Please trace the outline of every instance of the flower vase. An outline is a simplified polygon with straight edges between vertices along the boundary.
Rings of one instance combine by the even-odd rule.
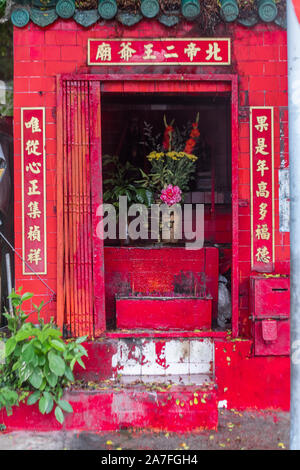
[[[161,231],[162,243],[169,244],[175,244],[179,242],[179,239],[175,238],[175,231],[176,223],[178,223],[179,222],[178,217],[178,215],[175,210],[175,212],[170,214],[170,221],[167,223],[169,224],[170,236],[169,238],[163,238],[163,228],[162,226]]]
[[[162,220],[160,213],[155,217],[155,223],[159,228],[158,233],[157,244],[175,244],[180,241],[175,236],[175,230],[176,224],[181,223],[181,217],[175,209],[173,213],[172,211],[170,214],[169,220]],[[159,207],[164,203],[159,199],[154,200]],[[169,230],[169,236],[164,238],[164,231]],[[152,223],[153,218],[150,222]],[[159,220],[156,218],[159,217]]]

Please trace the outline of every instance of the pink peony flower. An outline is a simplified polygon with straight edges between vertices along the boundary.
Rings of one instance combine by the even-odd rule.
[[[172,206],[172,205],[180,202],[182,198],[181,197],[182,192],[178,186],[174,186],[170,184],[169,184],[166,189],[162,190],[160,198],[162,201],[170,206]]]

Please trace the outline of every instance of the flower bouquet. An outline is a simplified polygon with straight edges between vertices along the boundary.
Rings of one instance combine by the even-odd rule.
[[[147,156],[147,158],[151,166],[149,174],[140,169],[143,179],[137,182],[152,192],[157,203],[161,204],[164,203],[170,207],[183,202],[184,195],[183,193],[189,190],[189,185],[193,178],[196,169],[195,164],[197,157],[193,152],[197,144],[200,133],[198,128],[199,116],[198,112],[195,122],[192,123],[191,127],[187,127],[182,131],[174,127],[174,119],[169,125],[164,115],[164,122],[165,128],[163,136],[159,135],[154,138],[152,135],[152,128],[149,124],[145,123],[145,136],[147,140],[146,145],[152,149]],[[173,218],[170,222],[173,229],[175,223],[174,219],[176,212],[174,212]],[[177,241],[172,239],[172,232],[170,241]]]
[[[147,140],[146,144],[155,148],[148,154],[147,158],[151,165],[150,174],[146,174],[142,169],[141,172],[143,178],[139,183],[151,190],[155,196],[157,196],[164,202],[170,206],[183,200],[183,193],[189,190],[189,185],[194,176],[197,157],[193,152],[196,146],[200,133],[198,129],[199,115],[198,113],[190,131],[186,128],[182,133],[178,128],[174,128],[174,120],[169,125],[164,115],[164,121],[165,129],[162,142],[159,142],[160,136],[152,138],[152,128],[149,124],[145,123],[145,135]]]

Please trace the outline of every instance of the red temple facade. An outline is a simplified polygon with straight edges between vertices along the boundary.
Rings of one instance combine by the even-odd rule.
[[[289,410],[289,241],[287,184],[289,163],[288,152],[287,31],[278,23],[260,21],[250,28],[238,22],[220,22],[212,34],[202,33],[195,21],[183,21],[171,27],[145,17],[130,27],[114,20],[96,22],[87,28],[72,19],[59,19],[44,27],[31,21],[21,28],[14,27],[14,187],[15,247],[27,263],[15,257],[15,285],[35,294],[32,302],[46,301],[42,313],[48,321],[52,316],[64,330],[66,337],[88,335],[87,347],[89,352],[86,371],[77,373],[80,378],[122,381],[121,391],[109,391],[89,398],[87,408],[91,413],[101,405],[101,417],[95,417],[93,425],[99,429],[116,429],[123,425],[170,429],[169,416],[174,416],[174,430],[188,430],[203,427],[217,427],[217,408]],[[198,127],[204,143],[203,155],[211,155],[208,165],[199,170],[196,182],[186,196],[185,202],[204,205],[204,246],[197,250],[187,250],[183,244],[162,244],[108,243],[96,234],[100,218],[97,211],[102,201],[105,170],[101,163],[103,155],[126,152],[133,141],[131,129],[140,131],[143,121],[162,122],[163,113],[182,124],[199,114]],[[138,379],[143,385],[147,378],[160,383],[175,383],[172,398],[168,403],[163,391],[158,393],[153,404],[145,390],[134,391],[130,381]],[[218,321],[218,297],[220,293],[220,274],[227,279],[226,288],[231,300],[231,319],[223,328]],[[44,429],[54,426],[50,418],[40,426]],[[194,402],[195,392],[202,400],[199,408]],[[119,411],[112,407],[117,395],[120,404]],[[84,412],[84,399],[77,408]],[[140,403],[133,413],[135,400]],[[120,412],[123,404],[128,413]],[[69,428],[77,426],[67,421]],[[85,422],[76,425],[85,428]]]

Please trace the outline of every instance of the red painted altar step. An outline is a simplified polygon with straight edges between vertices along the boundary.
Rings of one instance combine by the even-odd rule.
[[[58,423],[53,415],[40,415],[37,404],[31,406],[21,403],[19,407],[14,407],[13,416],[7,417],[4,411],[0,411],[0,423],[4,423],[8,431],[27,430],[43,431],[64,430],[78,430],[95,432],[120,430],[126,428],[140,428],[158,431],[183,432],[195,432],[203,430],[216,430],[218,422],[217,392],[213,378],[213,339],[208,337],[200,338],[163,338],[150,337],[103,338],[83,344],[88,352],[88,358],[84,358],[86,369],[75,367],[74,373],[79,389],[65,391],[64,399],[70,402],[74,410],[74,414],[67,414],[63,426]]]
[[[7,417],[4,411],[0,411],[0,423],[5,424],[7,431],[32,430],[39,432],[43,431],[66,430],[91,431],[95,432],[120,430],[125,428],[146,429],[158,431],[181,432],[195,432],[203,430],[216,430],[218,423],[218,415],[216,391],[213,383],[200,386],[161,385],[135,385],[115,387],[104,383],[96,390],[75,390],[66,392],[64,398],[71,403],[74,413],[66,414],[64,424],[60,425],[56,420],[53,414],[47,415],[41,415],[37,404],[29,406],[23,403],[18,407],[14,407],[12,416]]]
[[[139,332],[139,336],[134,337],[128,330],[123,337],[120,332],[111,333],[111,335],[120,335],[91,342],[83,343],[88,353],[88,358],[84,358],[86,370],[77,365],[74,370],[76,379],[80,380],[100,382],[109,379],[117,380],[120,376],[135,377],[142,381],[149,376],[154,376],[153,382],[164,380],[167,384],[176,374],[190,379],[190,383],[202,383],[197,381],[197,377],[203,374],[212,377],[214,369],[214,342],[212,337],[175,337],[169,336],[169,332],[164,333],[164,337],[156,337],[154,332],[149,332],[150,336],[147,336],[146,332]],[[192,335],[192,331],[186,333]]]
[[[116,298],[116,316],[117,328],[122,329],[122,328],[129,329],[149,328],[161,330],[179,329],[192,330],[196,329],[207,330],[211,328],[212,320],[212,299],[208,298],[187,297],[179,296],[171,297],[161,296],[157,297],[153,296],[135,296],[127,297],[121,296]]]

